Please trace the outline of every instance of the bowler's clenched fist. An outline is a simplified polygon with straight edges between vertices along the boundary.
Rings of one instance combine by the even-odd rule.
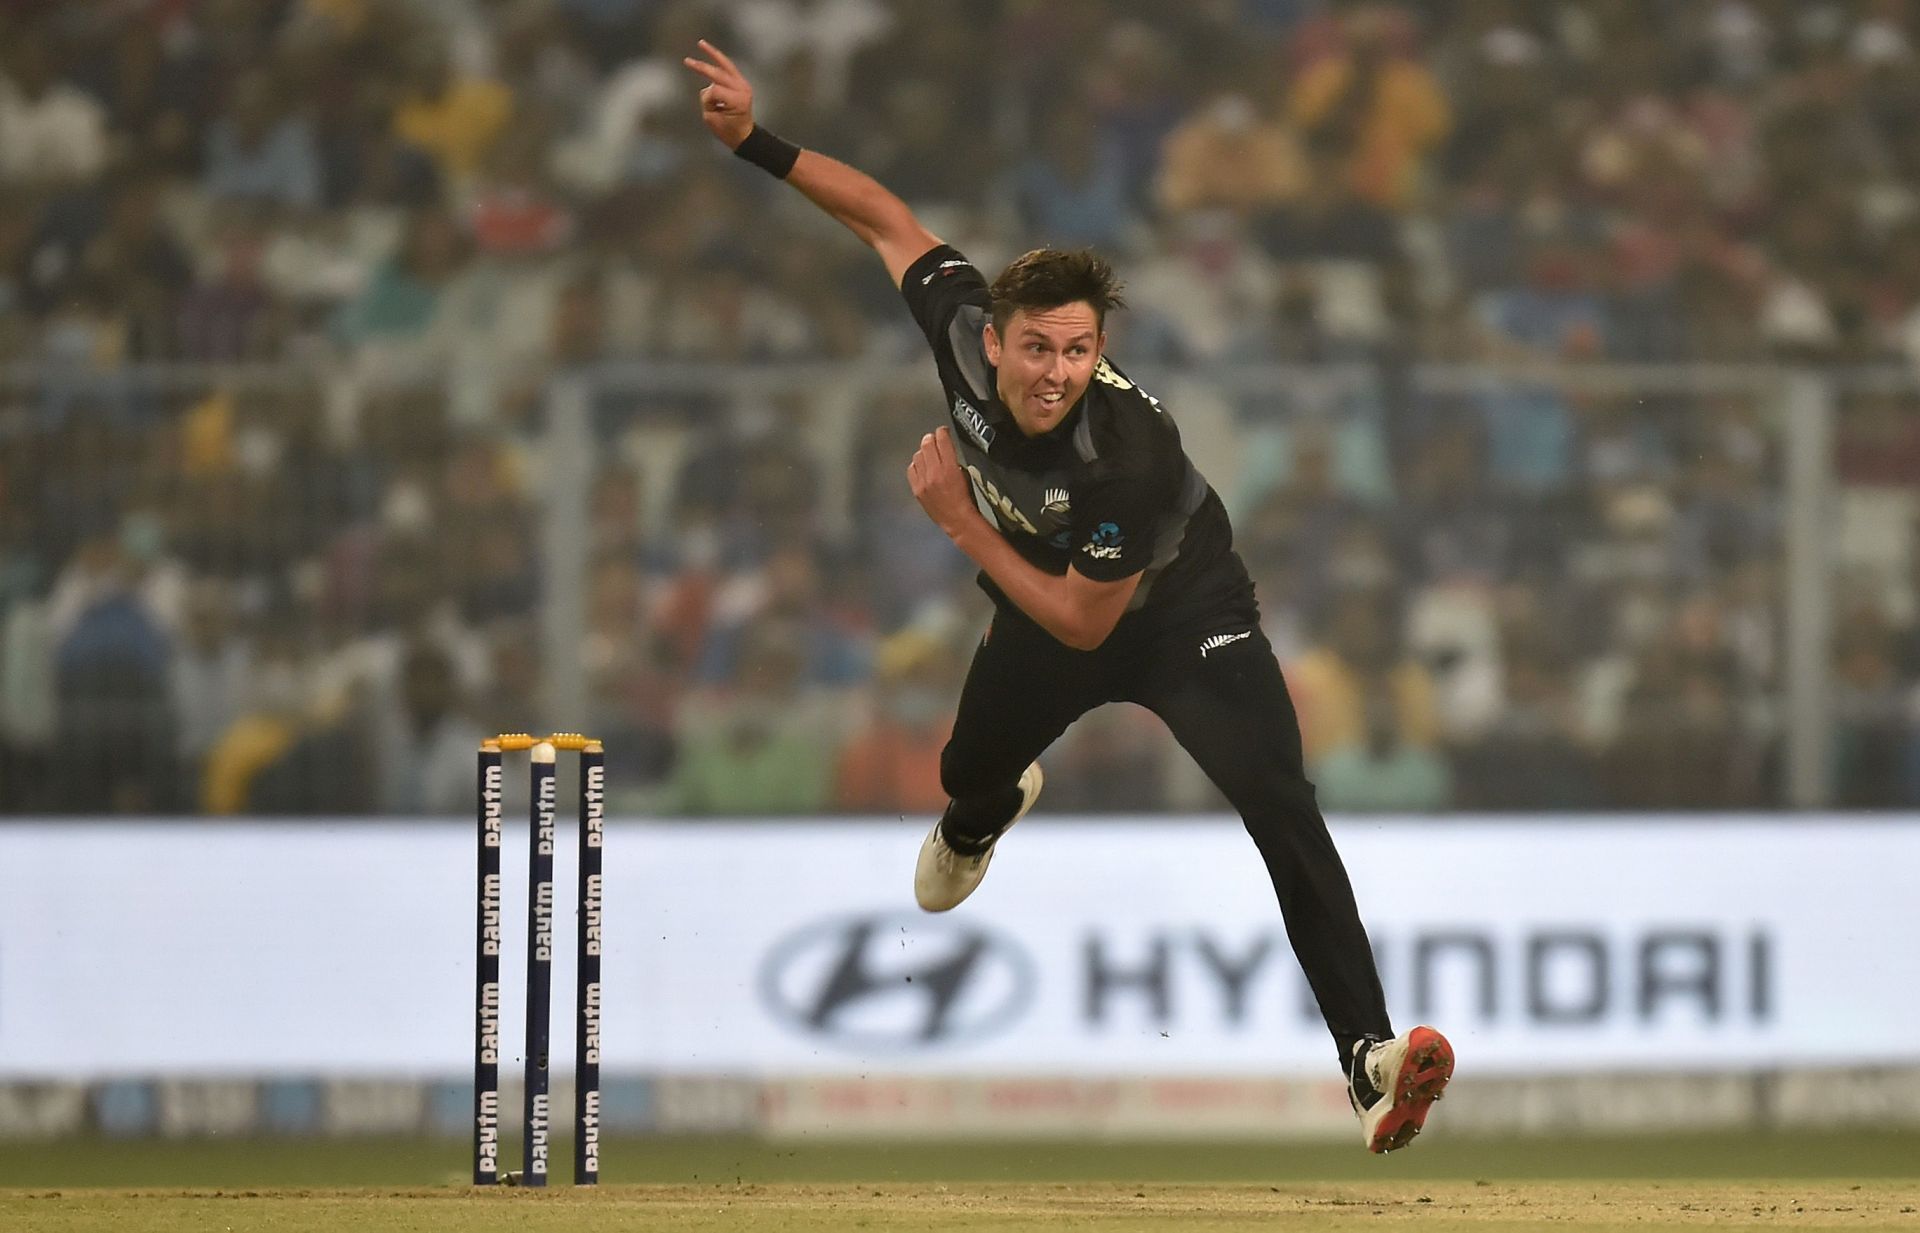
[[[956,539],[972,520],[980,519],[970,480],[959,464],[957,451],[948,428],[942,426],[932,433],[925,435],[908,468],[908,478],[913,495],[926,513],[951,539]]]

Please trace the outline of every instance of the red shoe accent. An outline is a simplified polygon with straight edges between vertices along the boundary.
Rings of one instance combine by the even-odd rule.
[[[1405,1146],[1421,1131],[1432,1104],[1440,1098],[1454,1070],[1454,1053],[1447,1039],[1431,1027],[1420,1026],[1410,1032],[1407,1052],[1385,1098],[1391,1102],[1391,1107],[1376,1128],[1368,1147],[1375,1154],[1389,1152]]]

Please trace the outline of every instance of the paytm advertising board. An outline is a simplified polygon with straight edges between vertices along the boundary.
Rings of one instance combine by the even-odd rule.
[[[914,908],[910,883],[920,828],[890,823],[757,825],[611,821],[606,841],[602,1063],[609,1072],[702,1075],[1326,1075],[1334,1059],[1257,854],[1235,820],[1072,821],[1035,818],[1008,836],[983,887],[956,911],[932,917]],[[1676,1068],[1713,1070],[1920,1060],[1919,821],[1719,819],[1353,820],[1334,827],[1373,938],[1395,1023],[1435,1022],[1453,1038],[1464,1074]],[[93,1077],[154,1074],[457,1075],[472,1063],[475,843],[471,827],[440,823],[47,823],[0,824],[0,1077]],[[505,1059],[519,1055],[525,881],[525,828],[510,828],[506,854]],[[554,1039],[564,1068],[572,977],[569,847],[563,818]]]

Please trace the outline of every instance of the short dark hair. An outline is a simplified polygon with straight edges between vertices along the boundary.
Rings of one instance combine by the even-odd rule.
[[[1083,301],[1091,306],[1102,329],[1107,311],[1125,307],[1121,285],[1111,266],[1091,249],[1067,250],[1045,248],[1029,251],[1012,262],[991,284],[992,318],[996,332],[1003,334],[1015,310],[1044,310]]]

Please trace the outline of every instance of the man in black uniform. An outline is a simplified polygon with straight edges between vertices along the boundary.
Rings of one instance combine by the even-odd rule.
[[[1103,356],[1105,312],[1122,305],[1111,269],[1091,253],[1040,249],[1018,259],[990,285],[962,255],[926,231],[903,202],[863,173],[754,126],[750,83],[726,55],[705,41],[685,63],[708,81],[699,96],[706,126],[736,154],[788,182],[877,251],[932,346],[952,422],[924,438],[907,471],[914,495],[932,520],[979,566],[997,612],[972,662],[940,773],[951,802],[922,845],[914,883],[919,905],[932,912],[954,908],[981,882],[998,838],[1033,805],[1043,781],[1035,758],[1079,716],[1105,702],[1132,701],[1155,712],[1241,814],[1270,871],[1291,942],[1334,1038],[1368,1148],[1381,1153],[1410,1142],[1453,1071],[1449,1042],[1428,1026],[1395,1037],[1348,879],[1305,776],[1297,721],[1219,498],[1184,453],[1172,417]]]

